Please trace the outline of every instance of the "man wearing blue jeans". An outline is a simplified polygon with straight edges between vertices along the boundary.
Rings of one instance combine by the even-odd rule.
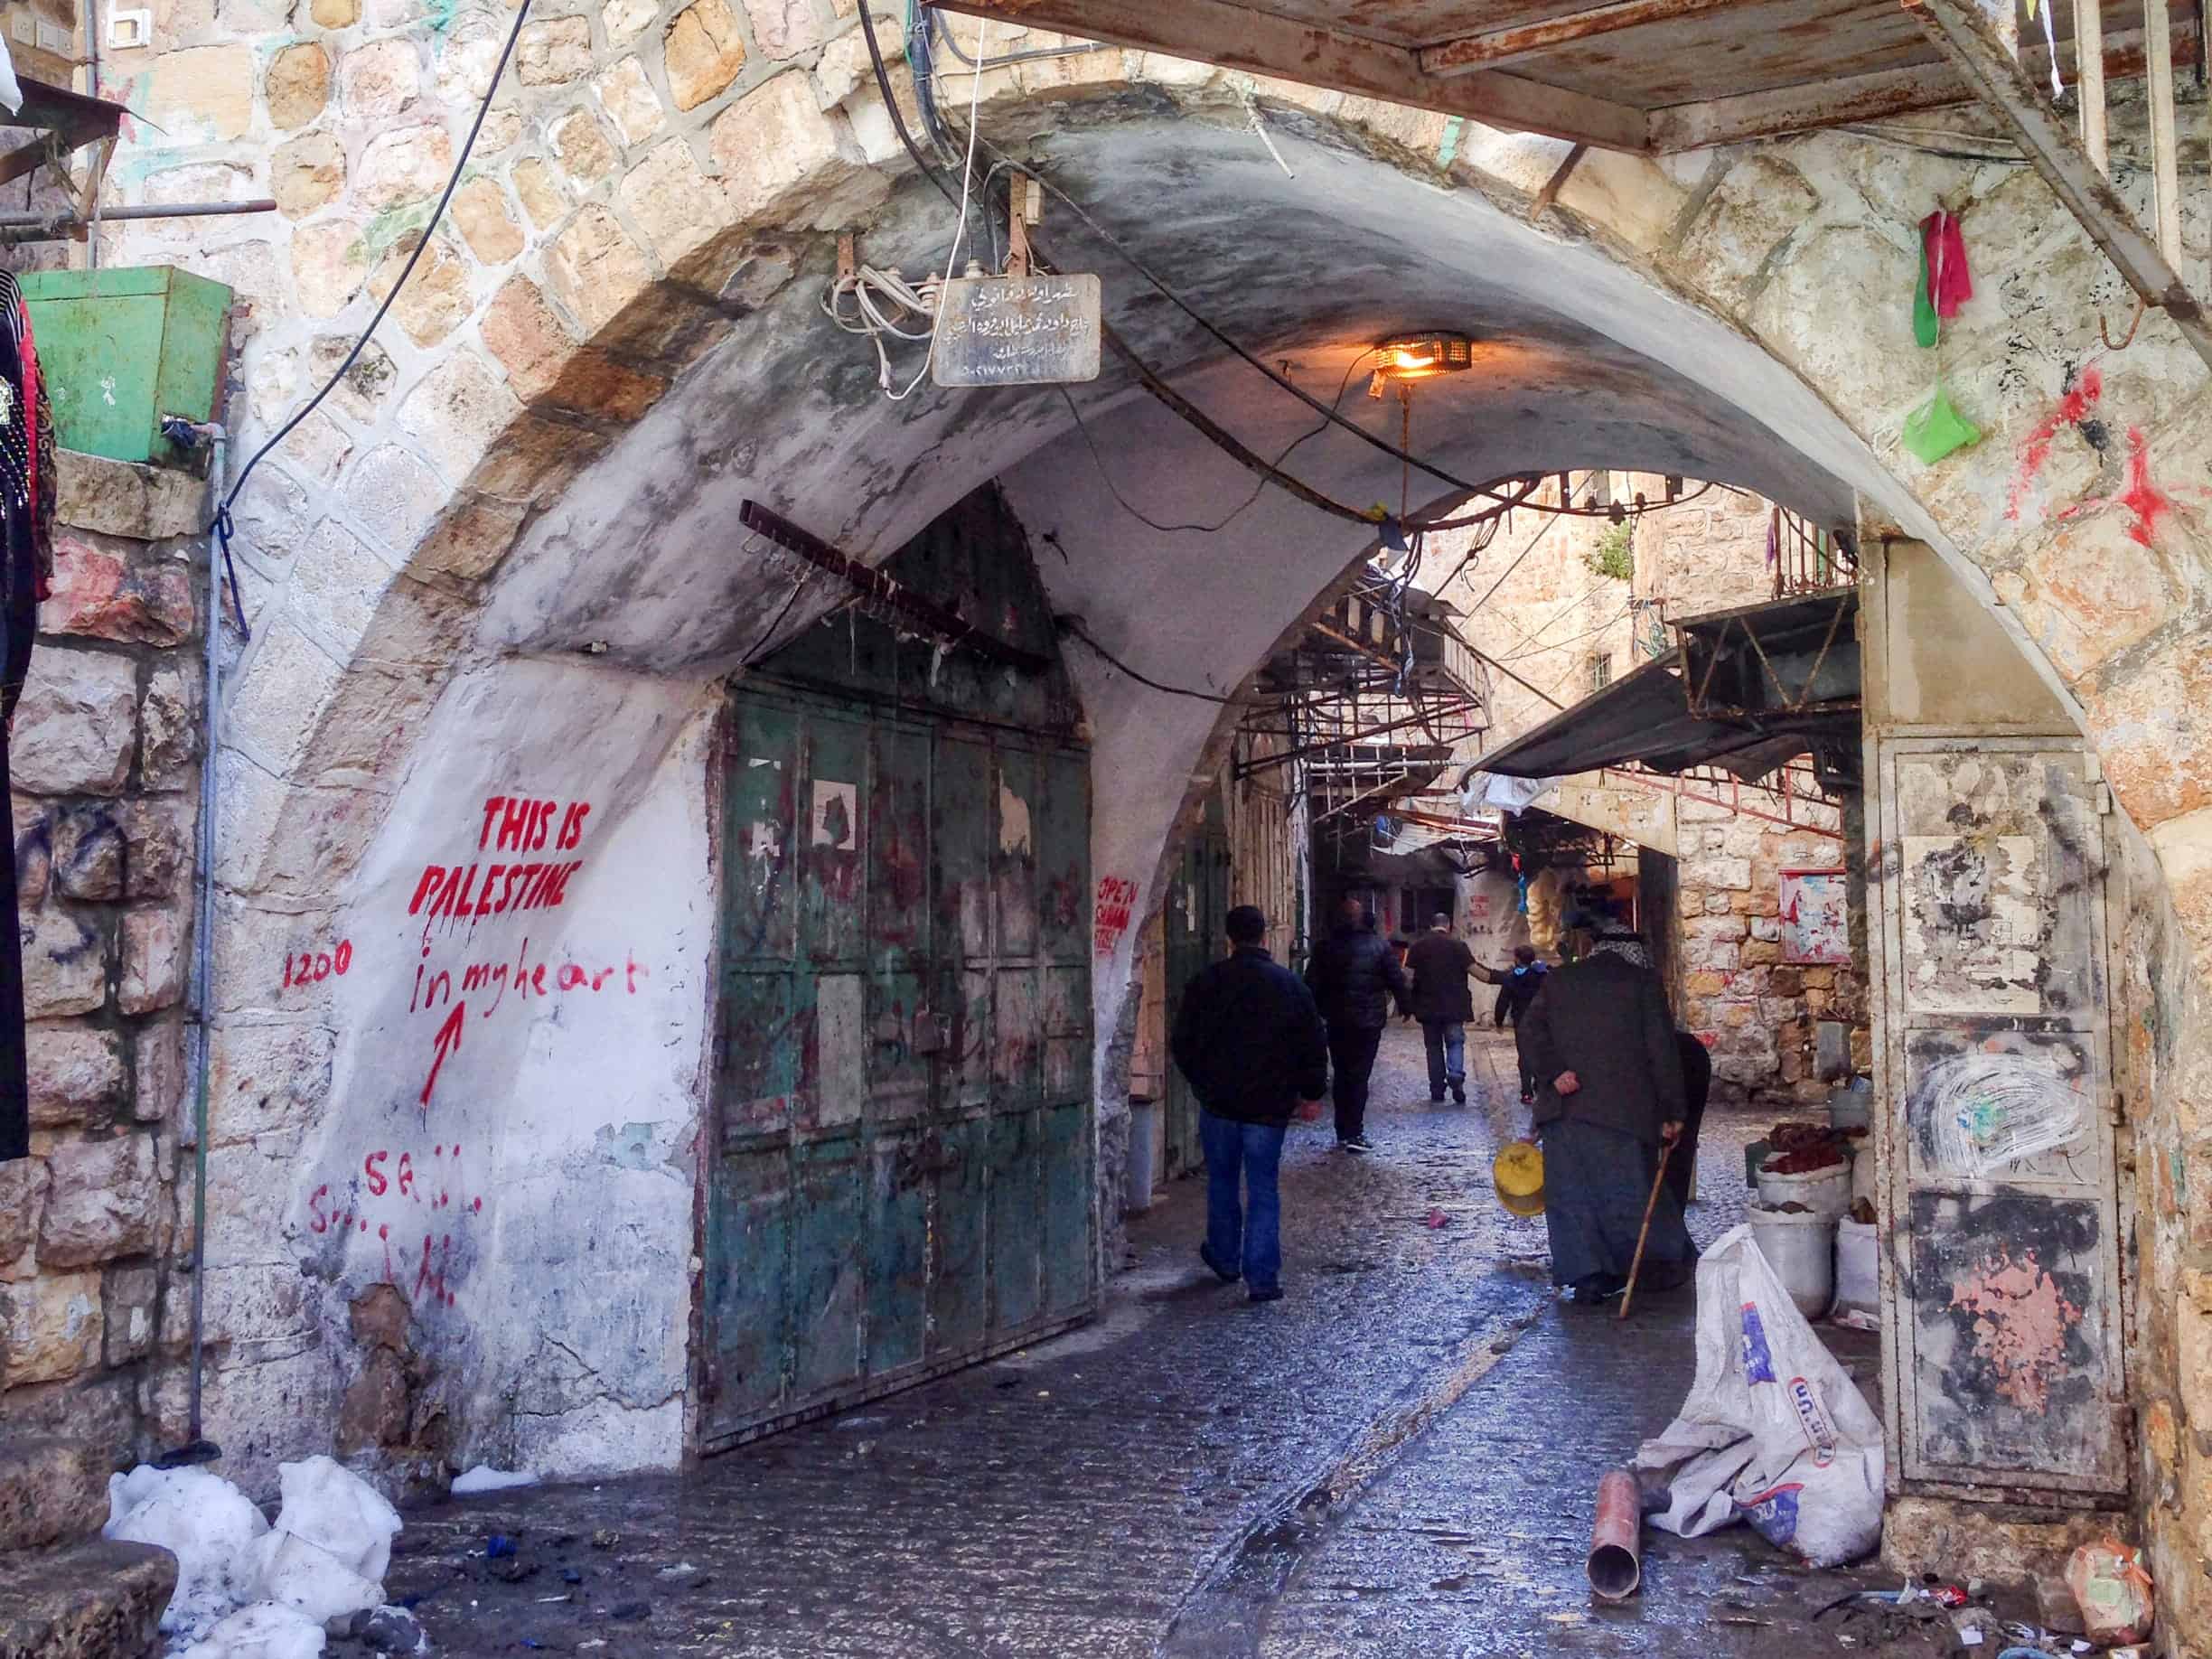
[[[1170,1049],[1202,1106],[1200,1129],[1208,1176],[1207,1235],[1199,1251],[1204,1264],[1225,1284],[1243,1279],[1252,1302],[1269,1302],[1281,1298],[1279,1167],[1289,1120],[1316,1118],[1328,1082],[1326,1034],[1311,993],[1299,978],[1275,963],[1263,944],[1268,922],[1258,907],[1233,908],[1225,921],[1233,953],[1202,970],[1185,989]]]

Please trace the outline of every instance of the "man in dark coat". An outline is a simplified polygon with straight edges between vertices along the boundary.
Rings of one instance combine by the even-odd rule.
[[[1523,1032],[1526,1012],[1542,990],[1549,970],[1531,946],[1523,944],[1514,948],[1514,966],[1503,978],[1494,1013],[1494,1024],[1502,1028],[1510,1021],[1514,1029],[1521,1084],[1522,1103],[1532,1104],[1540,1083],[1532,1068]]]
[[[1405,964],[1410,971],[1411,1016],[1422,1026],[1428,1062],[1431,1104],[1442,1103],[1448,1084],[1455,1103],[1465,1105],[1465,1027],[1474,1017],[1470,975],[1495,984],[1505,976],[1476,961],[1467,942],[1451,936],[1449,915],[1439,912],[1433,916],[1429,931],[1410,948]]]
[[[1350,897],[1340,905],[1336,928],[1316,946],[1305,976],[1327,1027],[1328,1049],[1334,1073],[1333,1095],[1339,1149],[1364,1155],[1373,1149],[1364,1129],[1370,1081],[1381,1038],[1393,1007],[1410,1014],[1408,983],[1394,950],[1375,931],[1363,904]]]
[[[1280,1298],[1279,1165],[1290,1116],[1316,1117],[1327,1078],[1327,1039],[1312,996],[1297,976],[1275,963],[1263,945],[1267,921],[1256,906],[1233,908],[1225,920],[1233,954],[1204,969],[1186,988],[1169,1046],[1201,1104],[1200,1129],[1208,1176],[1206,1235],[1200,1256],[1224,1284],[1243,1278],[1251,1300],[1265,1303]]]
[[[1532,1113],[1544,1151],[1546,1214],[1554,1280],[1575,1303],[1596,1303],[1617,1296],[1626,1284],[1647,1201],[1654,1186],[1660,1148],[1679,1136],[1686,1110],[1683,1066],[1665,996],[1641,938],[1632,933],[1600,932],[1584,960],[1553,972],[1523,1018],[1530,1057],[1542,1086]],[[1696,1256],[1673,1192],[1662,1187],[1654,1208],[1640,1282],[1657,1290],[1687,1281]]]
[[[1678,1030],[1674,1036],[1684,1078],[1684,1124],[1670,1155],[1667,1168],[1667,1183],[1685,1214],[1691,1199],[1700,1132],[1709,1100],[1712,1073],[1711,1055],[1702,1041],[1692,1032]]]

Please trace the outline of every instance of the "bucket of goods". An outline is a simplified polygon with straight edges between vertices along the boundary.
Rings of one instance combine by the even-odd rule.
[[[1545,1207],[1543,1158],[1540,1148],[1532,1141],[1516,1140],[1503,1148],[1494,1161],[1494,1186],[1502,1205],[1511,1214],[1524,1219],[1542,1214]]]
[[[1758,1203],[1770,1209],[1798,1204],[1832,1221],[1846,1214],[1851,1204],[1851,1159],[1842,1139],[1824,1126],[1779,1124],[1768,1137],[1773,1149],[1756,1173]]]
[[[1780,1208],[1754,1204],[1746,1212],[1754,1241],[1800,1312],[1812,1320],[1825,1315],[1835,1294],[1837,1220],[1793,1202]]]

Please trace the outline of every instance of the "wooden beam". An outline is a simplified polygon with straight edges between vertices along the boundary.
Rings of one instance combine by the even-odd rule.
[[[2084,56],[2077,53],[2076,93],[2079,104],[2082,136],[2087,155],[2099,171],[2109,173],[2105,53],[2094,52]],[[2104,39],[2101,0],[2074,0],[2075,41]]]
[[[2163,309],[2200,359],[2212,367],[2212,333],[2201,307],[2151,234],[2145,232],[2129,206],[2089,157],[2071,129],[2041,96],[2034,78],[2018,59],[2016,39],[2009,48],[2003,25],[1978,9],[1987,0],[1907,0],[1907,8],[1988,109],[2004,124],[2028,160],[2146,305]]]
[[[1972,103],[1976,96],[1947,60],[1929,64],[1657,109],[1651,114],[1651,148],[1655,153],[1671,153],[1925,112]],[[2146,73],[2149,54],[2145,37],[2140,30],[2108,34],[2102,61],[2106,77],[2114,80],[2140,79]],[[2174,55],[2185,59],[2195,52],[2194,23],[2184,23],[2173,29]],[[2039,45],[2025,54],[2024,68],[2048,80],[2048,52]],[[2062,74],[2073,80],[2077,73],[2074,42],[2061,42],[2059,59]],[[2076,84],[2086,87],[2086,74]]]
[[[1641,109],[1489,70],[1441,80],[1424,74],[1413,51],[1302,23],[1228,0],[929,0],[940,9],[1058,32],[1468,118],[1499,128],[1529,132],[1615,151],[1640,153],[1648,148],[1648,120]]]
[[[1420,51],[1420,67],[1431,77],[1448,78],[1490,69],[1561,46],[1647,25],[1668,23],[1745,5],[1748,0],[1619,0],[1619,3],[1464,36]]]

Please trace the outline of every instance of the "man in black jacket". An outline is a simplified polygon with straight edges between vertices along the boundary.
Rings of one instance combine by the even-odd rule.
[[[1521,1084],[1522,1103],[1533,1104],[1540,1083],[1531,1065],[1524,1031],[1528,1008],[1542,990],[1548,969],[1528,944],[1514,947],[1514,967],[1502,978],[1501,989],[1494,1011],[1494,1023],[1502,1029],[1510,1020],[1514,1029]]]
[[[1251,1301],[1263,1302],[1280,1298],[1279,1166],[1288,1122],[1293,1114],[1314,1117],[1326,1082],[1327,1052],[1322,1022],[1310,994],[1297,976],[1274,962],[1263,945],[1267,923],[1258,907],[1233,908],[1225,920],[1233,954],[1204,968],[1186,988],[1170,1044],[1172,1054],[1202,1105],[1200,1126],[1208,1178],[1207,1234],[1200,1256],[1225,1284],[1244,1278]],[[1246,1204],[1240,1207],[1240,1175]]]
[[[1632,1264],[1645,1204],[1651,1201],[1661,1147],[1678,1139],[1686,1112],[1684,1071],[1664,989],[1637,934],[1609,931],[1598,935],[1588,958],[1553,973],[1523,1017],[1530,1061],[1542,1086],[1532,1114],[1543,1148],[1547,1223],[1554,1282],[1578,1303],[1597,1303],[1619,1295]],[[1673,1191],[1658,1191],[1645,1256],[1644,1284],[1660,1290],[1688,1281],[1696,1256]]]
[[[1428,1062],[1431,1104],[1442,1103],[1448,1084],[1455,1103],[1465,1106],[1465,1026],[1475,1018],[1469,976],[1495,984],[1504,977],[1501,971],[1476,961],[1469,946],[1451,934],[1449,915],[1439,912],[1433,916],[1429,932],[1411,946],[1405,963],[1411,974],[1411,1015],[1422,1026]]]
[[[1316,946],[1305,976],[1327,1027],[1328,1051],[1334,1072],[1333,1095],[1339,1148],[1360,1155],[1373,1151],[1364,1128],[1370,1081],[1382,1035],[1393,1007],[1410,1014],[1409,988],[1395,952],[1377,933],[1363,904],[1349,897],[1339,907],[1337,923],[1328,937]]]

